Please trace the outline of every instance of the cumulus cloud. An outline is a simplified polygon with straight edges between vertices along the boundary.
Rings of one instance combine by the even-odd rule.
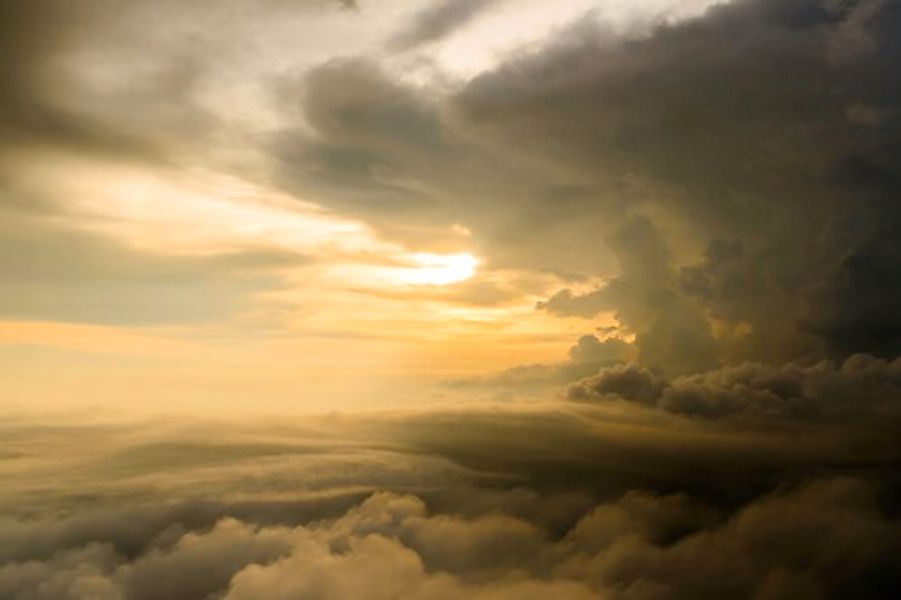
[[[889,123],[871,120],[866,129],[846,118],[847,108],[864,104],[875,108],[897,104],[897,88],[884,85],[896,48],[897,10],[884,3],[853,3],[835,11],[816,1],[778,2],[744,1],[716,6],[696,20],[664,27],[639,40],[617,40],[586,19],[568,38],[475,79],[454,99],[459,122],[475,135],[547,164],[564,162],[581,181],[610,182],[629,175],[649,191],[629,204],[658,230],[653,241],[639,233],[609,237],[607,243],[617,255],[622,273],[597,291],[584,294],[561,291],[543,305],[555,313],[590,315],[602,310],[615,311],[627,322],[630,307],[653,305],[641,292],[658,290],[659,306],[645,322],[659,319],[661,333],[645,364],[663,368],[673,357],[663,340],[685,338],[679,323],[695,336],[683,353],[734,358],[800,358],[823,353],[817,342],[840,354],[863,351],[893,356],[894,328],[881,302],[896,304],[893,276],[879,298],[866,288],[895,258],[893,229],[899,217],[888,192],[899,171]],[[837,66],[830,48],[850,32],[867,48]],[[720,335],[715,346],[709,338],[714,327],[742,330],[739,336]],[[699,253],[710,244],[700,267],[692,266],[690,256]],[[700,361],[676,368],[688,372],[706,366]],[[661,239],[669,240],[670,256],[661,252]],[[673,272],[684,268],[681,284],[673,281]],[[649,261],[670,270],[648,271]],[[728,242],[737,251],[720,253]]]
[[[722,526],[689,535],[668,546],[654,545],[641,535],[617,537],[597,554],[577,557],[563,566],[563,572],[570,573],[583,569],[602,580],[617,581],[624,597],[706,597],[731,594],[765,597],[821,597],[828,595],[887,594],[892,576],[885,570],[891,561],[885,553],[897,544],[897,523],[884,522],[877,511],[872,489],[860,481],[839,479],[812,482],[792,492],[766,497],[744,508]],[[840,563],[848,565],[848,572],[873,574],[870,581],[846,579],[836,567]]]
[[[872,485],[851,478],[814,481],[758,499],[730,514],[719,513],[684,496],[663,496],[634,492],[593,508],[558,540],[521,519],[488,515],[474,519],[430,513],[417,497],[378,493],[337,519],[290,527],[259,526],[226,518],[209,530],[186,532],[170,546],[156,549],[130,560],[102,544],[66,549],[48,560],[6,564],[0,570],[0,590],[9,598],[251,598],[444,598],[625,598],[708,597],[720,594],[769,597],[819,597],[825,593],[880,596],[898,583],[891,556],[899,548],[899,523],[880,513]],[[491,569],[494,577],[484,578],[485,569]]]
[[[667,384],[648,370],[633,364],[619,366],[605,369],[598,374],[571,387],[568,392],[568,398],[577,400],[597,396],[612,396],[628,399],[633,402],[653,405]]]
[[[693,372],[715,364],[717,350],[709,322],[700,307],[676,291],[673,284],[675,275],[670,251],[662,239],[660,230],[644,215],[629,218],[607,241],[620,263],[620,274],[594,291],[579,295],[565,289],[557,293],[546,302],[539,303],[538,308],[555,314],[593,316],[604,311],[613,312],[624,329],[636,336],[635,342],[641,362],[650,366],[675,372]]]
[[[901,398],[901,359],[887,361],[867,355],[853,355],[839,365],[825,361],[806,367],[791,364],[779,366],[751,363],[731,365],[700,373],[678,377],[670,381],[663,380],[647,369],[634,365],[609,368],[572,386],[568,393],[569,399],[587,401],[614,398],[655,407],[674,413],[713,419],[735,417],[800,420],[898,419]]]
[[[814,363],[825,357],[841,360],[858,351],[893,359],[897,354],[897,205],[891,200],[899,172],[893,125],[899,90],[886,83],[897,49],[898,10],[883,2],[824,3],[802,0],[792,2],[742,1],[715,6],[694,20],[659,27],[640,39],[613,35],[589,16],[540,50],[529,52],[475,78],[450,100],[451,125],[475,143],[507,150],[510,161],[527,160],[546,170],[546,185],[559,184],[562,172],[570,179],[567,194],[587,194],[591,202],[561,201],[542,209],[547,226],[575,212],[606,217],[581,244],[598,258],[594,274],[605,281],[594,290],[562,288],[538,306],[554,315],[590,318],[602,313],[614,315],[624,330],[634,334],[639,364],[670,376],[706,371],[720,364],[747,361]],[[585,268],[578,257],[569,266]],[[836,47],[849,50],[839,59]]]
[[[519,392],[538,391],[545,394],[557,390],[560,385],[574,382],[594,374],[601,368],[628,362],[636,356],[635,346],[618,337],[609,337],[602,340],[594,335],[582,335],[568,352],[568,359],[557,363],[520,365],[495,374],[486,375],[450,380],[446,385],[452,389],[492,389],[502,392]]]
[[[12,598],[130,599],[179,598],[353,598],[362,595],[389,598],[659,598],[733,596],[785,597],[842,595],[882,597],[898,583],[892,559],[901,539],[893,508],[896,491],[898,363],[857,355],[838,367],[825,363],[809,367],[748,364],[668,380],[632,363],[608,367],[572,389],[573,402],[516,403],[308,418],[300,422],[157,422],[107,425],[39,423],[19,418],[5,421],[4,489],[0,527],[0,596]],[[575,346],[572,359],[596,357],[597,339]]]

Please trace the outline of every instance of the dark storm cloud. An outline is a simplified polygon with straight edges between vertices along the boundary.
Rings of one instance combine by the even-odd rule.
[[[576,295],[565,289],[557,293],[546,302],[539,303],[538,308],[561,315],[576,314],[589,317],[604,311],[613,311],[618,321],[627,331],[635,333],[639,358],[643,363],[674,372],[691,372],[715,365],[716,349],[710,326],[700,307],[675,289],[674,282],[675,273],[670,252],[662,239],[661,232],[647,217],[639,216],[628,219],[608,239],[607,243],[619,262],[620,274],[593,292]]]
[[[901,310],[898,303],[901,293],[901,224],[896,224],[877,231],[843,260],[834,275],[820,286],[809,289],[805,299],[809,308],[809,320],[805,325],[811,330],[831,340],[837,351],[846,353],[863,347],[884,356],[897,356],[901,351]]]
[[[642,38],[616,37],[588,16],[548,43],[479,76],[448,97],[393,81],[375,64],[360,61],[329,64],[300,83],[302,96],[285,87],[284,100],[301,108],[314,133],[284,130],[275,147],[284,185],[378,224],[383,231],[418,241],[415,232],[437,222],[463,222],[474,232],[473,244],[497,266],[540,269],[572,278],[603,277],[608,283],[588,294],[562,290],[542,305],[552,313],[589,317],[603,311],[615,313],[626,330],[635,335],[643,364],[682,374],[734,360],[810,360],[862,351],[890,357],[897,351],[897,231],[900,218],[893,195],[901,170],[897,139],[900,91],[892,75],[897,64],[899,11],[893,4],[873,2],[830,4],[811,0],[745,1],[716,6],[694,20],[660,27]]]
[[[498,0],[439,0],[419,13],[408,27],[397,34],[389,42],[389,47],[396,50],[406,50],[413,47],[438,41],[472,20],[479,14],[500,1]]]
[[[718,352],[723,357],[783,358],[817,355],[817,336],[836,354],[865,351],[891,356],[897,351],[896,294],[898,212],[892,183],[898,179],[897,109],[901,96],[892,74],[898,65],[899,8],[890,3],[867,2],[830,4],[802,0],[790,2],[737,2],[713,8],[699,19],[658,29],[645,39],[614,39],[588,20],[574,28],[566,39],[477,78],[455,99],[456,122],[476,136],[546,163],[564,163],[582,181],[606,181],[629,174],[653,190],[651,204],[636,205],[660,232],[653,238],[607,239],[621,262],[622,274],[597,292],[581,295],[562,291],[544,305],[556,313],[590,315],[609,309],[634,328],[625,311],[638,305],[649,308],[643,322],[661,320],[658,346],[694,331],[685,353],[699,356],[697,364],[682,365],[682,370],[700,369],[713,350],[701,311],[733,325],[746,324],[750,332],[740,340],[725,340]],[[661,255],[661,235],[685,255],[684,235],[711,243],[704,264],[699,268]],[[648,364],[665,367],[670,353],[659,347],[649,354]],[[674,285],[672,273],[685,268],[682,285]],[[886,280],[881,295],[875,292],[875,280]],[[735,250],[718,255],[726,242]],[[645,263],[625,263],[626,256]],[[650,259],[660,268],[648,271]]]

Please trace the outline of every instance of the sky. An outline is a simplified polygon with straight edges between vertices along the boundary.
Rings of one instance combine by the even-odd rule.
[[[12,58],[3,73],[2,233],[4,294],[0,304],[3,381],[16,405],[58,411],[89,402],[107,408],[169,410],[200,405],[280,412],[420,403],[440,380],[562,358],[575,340],[599,326],[618,327],[614,314],[561,316],[534,307],[563,288],[593,289],[617,270],[616,258],[578,248],[589,222],[578,207],[555,209],[547,196],[585,185],[584,178],[526,156],[514,156],[481,135],[463,113],[467,90],[511,60],[519,61],[586,25],[633,32],[703,11],[703,3],[652,2],[636,7],[629,3],[453,2],[442,4],[385,0],[369,6],[326,1],[280,2],[112,2],[40,2],[31,10],[6,2],[3,52]],[[591,208],[592,230],[608,221],[602,210]]]
[[[893,0],[390,0],[0,0],[0,478],[0,600],[480,599],[889,598],[901,585],[901,445],[901,6]]]

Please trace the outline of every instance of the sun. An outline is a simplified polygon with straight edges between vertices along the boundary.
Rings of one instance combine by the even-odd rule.
[[[397,274],[398,280],[402,283],[410,285],[430,285],[441,286],[455,284],[471,278],[475,273],[479,263],[479,259],[468,253],[447,254],[419,253],[413,253],[408,256],[413,266],[401,269]]]

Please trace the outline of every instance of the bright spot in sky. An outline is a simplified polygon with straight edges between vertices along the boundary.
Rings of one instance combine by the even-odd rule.
[[[413,285],[449,285],[469,279],[473,276],[479,263],[478,259],[470,254],[462,253],[445,255],[428,253],[414,253],[409,257],[416,266],[400,270],[397,275],[400,282]]]
[[[299,261],[294,270],[308,268],[305,280],[315,271],[319,284],[346,287],[446,286],[471,279],[480,261],[468,252],[442,253],[415,251],[381,238],[363,223],[334,216],[316,206],[233,178],[207,173],[176,174],[141,171],[122,165],[109,164],[98,167],[78,160],[57,159],[51,163],[58,181],[64,181],[70,196],[67,221],[71,226],[111,236],[145,252],[173,256],[208,256],[243,251],[277,251],[294,253],[312,260],[309,264]],[[465,226],[457,224],[450,229],[455,236],[471,234]],[[54,181],[49,176],[35,178],[41,181]],[[41,170],[30,167],[40,176]]]

